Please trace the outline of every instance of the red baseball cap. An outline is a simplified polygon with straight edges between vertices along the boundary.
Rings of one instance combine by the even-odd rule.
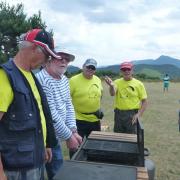
[[[52,56],[57,59],[62,59],[60,55],[57,54],[54,50],[54,42],[53,38],[50,33],[42,29],[33,29],[29,31],[21,36],[21,40],[28,41],[33,43],[44,48],[49,55]]]
[[[133,68],[133,64],[130,62],[124,62],[120,65],[120,69],[132,69]]]

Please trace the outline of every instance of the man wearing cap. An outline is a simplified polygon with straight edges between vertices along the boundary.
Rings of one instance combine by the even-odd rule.
[[[143,83],[133,77],[133,64],[130,62],[125,62],[120,65],[120,69],[123,77],[114,81],[114,83],[109,77],[105,76],[105,81],[109,86],[109,91],[111,96],[115,96],[114,109],[114,132],[125,133],[136,133],[136,123],[137,119],[141,117],[146,108],[147,104],[147,94],[144,86]]]
[[[66,70],[69,63],[74,60],[75,57],[72,55],[64,52],[60,52],[56,54],[58,54],[62,59],[58,59],[54,58],[46,64],[44,69],[42,69],[38,74],[37,72],[36,76],[41,84],[44,91],[46,95],[51,112],[53,120],[53,124],[55,129],[57,138],[66,140],[67,147],[70,149],[77,149],[80,144],[81,144],[82,140],[81,136],[78,135],[77,130],[75,116],[74,108],[71,101],[69,83],[67,78],[64,74]],[[53,178],[61,166],[63,162],[62,152],[59,142],[56,147],[52,148],[52,161],[46,164],[46,169],[49,180],[53,179]]]
[[[52,155],[50,148],[55,146],[57,142],[55,135],[51,114],[47,104],[47,101],[40,84],[31,71],[47,62],[51,56],[57,58],[62,58],[54,53],[54,49],[53,40],[50,34],[44,30],[40,29],[33,29],[22,36],[19,45],[19,50],[15,57],[10,61],[0,66],[0,144],[0,179],[3,180],[7,179],[10,180],[36,180],[43,179],[43,168],[45,161],[51,161]]]
[[[103,117],[97,117],[96,112],[99,112],[101,103],[102,90],[103,90],[102,86],[101,81],[96,75],[95,77],[95,72],[97,67],[97,63],[96,60],[92,59],[87,59],[84,64],[82,69],[82,73],[79,74],[74,76],[70,79],[70,88],[72,100],[75,110],[76,118],[76,122],[78,130],[78,132],[81,136],[82,137],[86,136],[87,137],[91,132],[92,131],[101,131],[100,120]]]

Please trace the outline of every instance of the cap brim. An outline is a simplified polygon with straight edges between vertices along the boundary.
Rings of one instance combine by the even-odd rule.
[[[39,41],[33,40],[33,44],[34,43],[44,48],[49,55],[57,59],[61,59],[63,58],[54,51],[55,50],[50,49],[48,45]]]
[[[133,66],[126,66],[128,65],[120,67],[120,69],[130,69],[131,71],[132,67]]]
[[[84,65],[87,66],[95,66],[93,67],[97,68],[97,66],[93,64],[89,63],[88,63]]]
[[[57,55],[60,55],[63,59],[63,56],[69,60],[70,61],[74,61],[75,57],[74,55],[68,53],[62,52],[58,52]]]

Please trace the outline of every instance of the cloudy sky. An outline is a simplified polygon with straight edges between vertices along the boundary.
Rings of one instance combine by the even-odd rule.
[[[98,0],[5,0],[11,5],[20,2],[24,3],[24,12],[29,16],[36,13],[40,10],[42,14],[42,19],[47,23],[47,30],[53,29],[56,49],[74,54],[76,58],[72,65],[80,67],[87,58],[93,58],[97,60],[99,66],[118,64],[124,61],[129,60],[155,59],[162,55],[166,55],[180,59],[180,0]]]

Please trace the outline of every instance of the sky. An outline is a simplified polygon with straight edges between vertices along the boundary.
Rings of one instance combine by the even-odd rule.
[[[89,58],[93,58],[98,62],[98,66],[102,66],[118,64],[122,63],[124,61],[128,61],[150,59],[157,59],[160,55],[165,55],[180,59],[180,0],[6,0],[11,6],[21,2],[24,6],[24,13],[29,17],[41,10],[42,20],[47,24],[47,30],[53,29],[56,50],[67,52],[74,54],[76,58],[70,65],[81,67],[85,60]]]

